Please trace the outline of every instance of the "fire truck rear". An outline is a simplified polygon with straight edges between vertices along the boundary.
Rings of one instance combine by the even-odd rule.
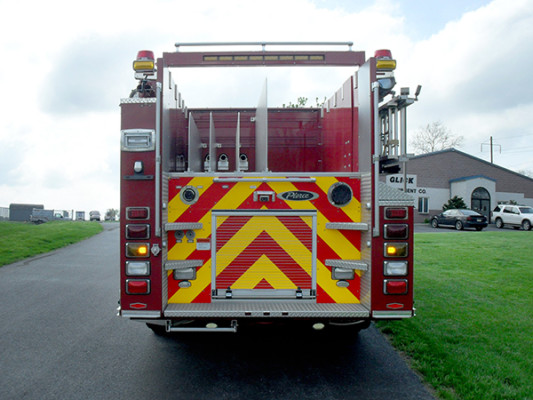
[[[259,43],[194,44],[181,44],[155,61],[151,51],[141,51],[132,65],[139,85],[121,103],[120,316],[140,321],[159,332],[198,331],[234,332],[246,323],[299,322],[320,329],[337,326],[367,327],[371,320],[413,317],[413,198],[380,182],[380,175],[405,171],[406,108],[416,100],[404,87],[399,95],[394,92],[396,63],[389,50],[381,50],[366,60],[364,52],[351,50],[352,43]],[[255,67],[345,66],[354,71],[323,106],[315,108],[268,108],[266,83],[255,108],[187,108],[171,76],[184,67],[204,68],[207,74],[213,67]],[[212,51],[182,51],[187,45]],[[252,51],[227,51],[235,48],[258,48]],[[347,44],[348,50],[329,50]]]

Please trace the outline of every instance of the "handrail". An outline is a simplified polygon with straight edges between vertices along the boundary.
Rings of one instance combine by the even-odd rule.
[[[184,43],[178,42],[174,44],[178,52],[180,47],[191,46],[197,47],[210,46],[262,46],[264,52],[267,45],[272,46],[272,45],[279,46],[307,46],[311,45],[330,46],[348,46],[350,51],[352,50],[353,42],[188,42]]]

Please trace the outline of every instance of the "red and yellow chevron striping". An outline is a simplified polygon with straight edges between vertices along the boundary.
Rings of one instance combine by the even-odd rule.
[[[314,177],[315,182],[291,182],[281,178],[277,181],[270,177],[266,183],[260,178],[255,181],[214,181],[213,176],[171,178],[169,183],[168,222],[187,222],[202,223],[202,228],[196,231],[196,240],[190,242],[186,240],[177,241],[172,232],[168,234],[168,260],[202,260],[202,266],[198,267],[196,277],[188,288],[180,288],[173,277],[172,271],[168,271],[168,303],[210,302],[212,291],[231,289],[263,293],[296,289],[316,291],[316,302],[358,303],[360,294],[359,276],[357,272],[348,287],[338,287],[332,277],[330,268],[325,265],[327,259],[352,260],[360,259],[361,237],[358,231],[326,229],[327,222],[361,222],[360,180],[347,177],[340,178],[325,176]],[[339,180],[351,186],[354,197],[348,205],[340,208],[332,205],[328,199],[328,189]],[[185,186],[194,186],[200,195],[194,204],[185,204],[178,193]],[[294,191],[311,192],[317,194],[310,200],[298,201],[284,200],[279,194]],[[258,202],[253,192],[264,192],[275,193],[270,202]],[[198,245],[198,239],[208,241],[208,247]]]

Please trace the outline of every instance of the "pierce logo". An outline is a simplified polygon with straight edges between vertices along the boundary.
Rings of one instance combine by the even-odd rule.
[[[278,198],[288,201],[307,201],[316,199],[320,196],[318,194],[313,192],[307,191],[286,191],[288,192],[283,192],[278,194]]]

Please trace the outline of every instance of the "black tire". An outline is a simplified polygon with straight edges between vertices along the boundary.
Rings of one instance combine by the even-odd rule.
[[[155,334],[159,336],[164,336],[168,334],[164,325],[159,325],[150,323],[146,323],[146,326],[151,329],[154,333]]]
[[[527,231],[531,230],[532,226],[531,227],[531,222],[528,220],[524,220],[522,223],[522,229],[523,229]]]
[[[463,230],[463,224],[462,222],[458,220],[457,222],[456,220],[455,226],[456,230]]]
[[[501,218],[497,218],[495,221],[495,224],[498,229],[502,229],[504,226],[504,224]]]
[[[439,227],[438,222],[436,218],[435,218],[431,220],[431,225],[433,228],[437,228]]]

